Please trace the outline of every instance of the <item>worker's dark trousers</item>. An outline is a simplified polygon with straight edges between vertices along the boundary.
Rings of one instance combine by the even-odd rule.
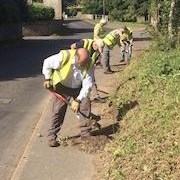
[[[120,53],[120,61],[125,61],[125,56],[127,53],[127,60],[130,61],[132,56],[132,45],[128,44],[123,44],[125,43],[121,44]]]
[[[57,134],[60,130],[64,120],[65,115],[67,108],[67,104],[63,102],[63,100],[58,99],[60,98],[52,97],[52,107],[51,111],[50,123],[49,121],[50,126],[48,130],[48,139],[52,139],[57,138]],[[76,89],[68,88],[59,84],[56,88],[58,93],[62,95],[68,100],[70,100],[71,97],[75,98],[79,95],[80,89],[81,88]],[[86,117],[90,117],[91,107],[90,99],[88,98],[84,98],[80,104],[80,110]],[[91,128],[89,127],[81,126],[80,124],[81,136],[86,136],[90,135],[90,132]],[[84,120],[79,120],[82,121]]]
[[[105,72],[110,70],[110,49],[106,44],[103,49],[101,62],[104,70]]]

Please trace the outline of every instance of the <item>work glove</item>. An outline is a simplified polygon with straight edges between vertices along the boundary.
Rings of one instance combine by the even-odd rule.
[[[80,101],[76,100],[73,100],[71,104],[71,108],[73,112],[77,113],[79,109],[80,105]]]
[[[50,79],[46,80],[45,80],[43,84],[44,88],[49,89],[53,88],[52,87],[52,84]]]

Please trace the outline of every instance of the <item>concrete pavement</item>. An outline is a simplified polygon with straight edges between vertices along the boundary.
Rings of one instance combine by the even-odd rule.
[[[39,122],[31,139],[23,155],[23,157],[19,163],[11,179],[12,180],[32,180],[36,179],[41,180],[41,179],[46,180],[76,180],[74,179],[83,180],[91,180],[95,172],[93,164],[93,156],[80,151],[74,146],[63,147],[63,146],[56,148],[51,148],[47,146],[46,137],[46,124],[48,120],[48,116],[51,104],[51,102],[44,112],[44,114]],[[61,134],[63,137],[77,135],[79,132],[78,125],[78,121],[74,114],[69,110],[65,118],[65,122],[62,128]]]

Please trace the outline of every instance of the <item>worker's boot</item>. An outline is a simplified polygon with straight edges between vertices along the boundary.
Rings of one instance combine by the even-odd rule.
[[[96,121],[100,121],[101,120],[101,116],[100,115],[96,115],[92,113],[91,112],[90,117],[91,119]]]
[[[90,136],[90,131],[91,133],[92,127],[87,123],[88,124],[84,123],[81,123],[80,125],[81,135],[81,139],[83,137]]]
[[[56,147],[60,146],[60,143],[55,139],[57,138],[50,138],[52,139],[48,139],[48,145],[51,147]]]
[[[115,72],[113,70],[109,69],[105,71],[104,70],[104,74],[113,74]]]
[[[106,100],[98,96],[96,97],[95,97],[93,101],[97,103],[105,103],[106,101]]]

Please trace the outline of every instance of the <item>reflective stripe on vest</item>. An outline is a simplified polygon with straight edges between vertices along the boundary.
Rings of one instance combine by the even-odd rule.
[[[100,52],[95,51],[92,56],[89,60],[89,62],[85,71],[83,72],[85,73],[87,73],[83,75],[86,75],[88,73],[94,65],[96,61],[100,54],[98,53]]]
[[[83,39],[84,43],[84,46],[83,47],[89,51],[89,54],[92,50],[92,44],[94,40],[92,39]]]
[[[107,34],[103,40],[105,44],[111,48],[113,48],[117,43],[117,37],[111,33],[110,33],[108,34]]]

